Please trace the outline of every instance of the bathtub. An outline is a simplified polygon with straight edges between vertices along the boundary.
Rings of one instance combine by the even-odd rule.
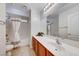
[[[13,45],[6,45],[6,51],[12,50],[14,47]]]

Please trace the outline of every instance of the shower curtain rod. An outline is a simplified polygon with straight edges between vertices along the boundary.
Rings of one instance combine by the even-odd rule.
[[[11,21],[14,21],[26,23],[27,21],[28,20],[24,20],[19,18],[11,18]]]

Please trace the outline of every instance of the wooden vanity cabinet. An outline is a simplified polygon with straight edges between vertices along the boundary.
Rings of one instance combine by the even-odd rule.
[[[50,51],[46,50],[46,56],[54,56]]]
[[[32,47],[36,55],[38,55],[38,50],[37,52],[38,47],[37,44],[38,46],[37,41],[33,36],[32,38]]]
[[[35,52],[35,47],[36,49],[35,44],[36,44],[35,41],[34,37],[32,37],[32,47]]]
[[[38,42],[38,56],[46,56],[46,52],[44,46],[42,45]]]
[[[51,52],[50,53],[48,49],[47,49],[39,42],[33,37],[32,38],[32,46],[34,51],[37,57],[38,56],[54,56]]]

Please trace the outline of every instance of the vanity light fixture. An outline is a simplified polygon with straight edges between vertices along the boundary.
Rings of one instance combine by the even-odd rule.
[[[44,14],[45,14],[51,10],[51,9],[55,7],[55,5],[58,5],[55,3],[49,3],[44,7],[43,11],[44,9]]]
[[[49,3],[45,6],[44,11],[45,13],[53,4],[54,3]]]

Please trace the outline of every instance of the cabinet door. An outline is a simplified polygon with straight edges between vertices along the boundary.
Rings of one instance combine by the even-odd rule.
[[[38,51],[38,55],[41,56],[45,56],[45,49],[39,42],[38,45],[39,43],[38,47],[39,45],[38,49],[39,47]]]
[[[46,56],[54,56],[52,53],[47,50],[46,51]]]
[[[37,42],[38,42],[33,36],[32,39],[32,46],[34,51],[37,56],[38,53],[38,49]]]
[[[35,47],[36,43],[34,37],[32,37],[32,47],[35,52]]]
[[[39,45],[37,40],[35,40],[35,44],[36,42],[35,47],[35,52],[38,57],[38,47],[39,49],[38,45]]]

